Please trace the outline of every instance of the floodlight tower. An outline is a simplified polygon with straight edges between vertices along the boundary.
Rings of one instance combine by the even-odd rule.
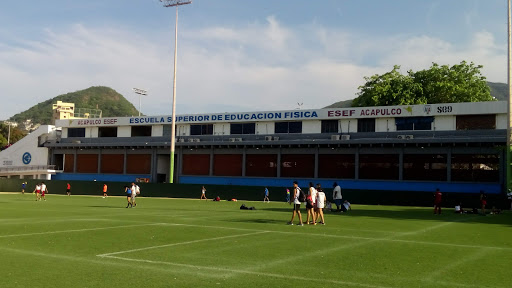
[[[139,116],[141,116],[141,96],[145,96],[147,95],[147,91],[142,89],[136,88],[132,88],[135,93],[139,95]]]
[[[164,7],[176,7],[176,13],[175,36],[174,64],[173,90],[172,112],[171,133],[170,163],[169,180],[169,184],[174,182],[174,161],[176,130],[175,116],[176,96],[176,85],[177,63],[177,44],[178,36],[177,38],[178,30],[178,6],[190,4],[193,2],[190,0],[159,0],[163,3]]]

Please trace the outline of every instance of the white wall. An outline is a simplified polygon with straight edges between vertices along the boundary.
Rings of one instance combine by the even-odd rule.
[[[357,131],[357,119],[348,119],[346,120],[340,120],[340,125],[341,131],[338,132],[342,133],[356,133]]]
[[[0,167],[20,166],[35,165],[48,165],[48,149],[44,147],[38,147],[38,137],[44,134],[50,133],[56,127],[49,125],[43,125],[36,130],[32,132],[19,141],[14,144],[10,147],[0,152]],[[30,163],[27,164],[23,163],[23,156],[25,153],[29,153],[31,157]]]
[[[118,137],[131,137],[131,126],[119,126],[118,129]]]
[[[395,120],[394,118],[377,118],[376,121],[375,132],[392,132],[396,131],[396,127]]]
[[[68,138],[68,128],[62,128],[62,131],[61,138]]]
[[[226,123],[215,123],[213,127],[214,131],[214,135],[230,135],[230,124]]]
[[[99,127],[86,127],[85,132],[85,138],[98,138],[99,131]]]
[[[256,122],[256,134],[264,134],[262,135],[274,134],[275,132],[275,127],[274,122]]]
[[[302,132],[303,134],[312,133],[321,133],[321,120],[312,120],[310,121],[302,121]]]
[[[505,114],[497,114],[496,117],[496,129],[507,129],[507,115]]]
[[[159,137],[163,136],[163,125],[152,125],[152,137]]]
[[[445,131],[456,130],[456,116],[451,115],[449,116],[436,116],[434,119],[432,130],[439,131]]]

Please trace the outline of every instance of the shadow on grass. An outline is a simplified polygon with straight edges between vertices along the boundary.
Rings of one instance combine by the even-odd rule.
[[[226,220],[227,222],[246,223],[252,223],[271,224],[278,224],[283,225],[283,223],[286,223],[282,220],[272,219],[229,219],[231,220]]]
[[[453,208],[444,208],[441,215],[433,215],[433,208],[423,207],[414,207],[384,206],[364,206],[358,209],[357,204],[351,211],[343,213],[338,212],[324,211],[324,214],[330,217],[360,217],[383,218],[392,219],[415,220],[431,220],[443,222],[485,223],[508,226],[512,226],[512,212],[508,211],[504,211],[500,214],[495,215],[489,214],[485,215],[475,214],[455,214]],[[277,207],[266,207],[259,210],[281,212],[290,214],[292,213],[292,209],[288,207],[283,208]],[[301,207],[302,214],[306,212],[305,208]],[[488,208],[487,213],[491,212]]]

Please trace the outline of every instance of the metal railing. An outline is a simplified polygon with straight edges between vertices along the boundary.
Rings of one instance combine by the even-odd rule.
[[[27,165],[25,166],[8,166],[0,167],[0,172],[15,172],[34,171],[40,171],[55,170],[56,165]]]

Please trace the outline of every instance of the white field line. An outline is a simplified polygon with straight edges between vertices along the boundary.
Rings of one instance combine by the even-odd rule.
[[[41,232],[18,234],[0,235],[0,238],[8,238],[15,237],[32,236],[38,235],[55,234],[65,233],[78,232],[82,232],[91,231],[104,230],[120,228],[134,227],[145,226],[160,225],[160,223],[147,223],[145,224],[124,225],[118,226],[101,227],[93,228],[76,229],[68,230],[51,231]]]
[[[160,248],[191,244],[208,241],[216,240],[220,240],[232,238],[248,236],[266,233],[271,232],[269,231],[259,231],[257,232],[249,233],[225,236],[210,238],[201,239],[183,242],[173,243],[161,245],[145,247],[128,250],[109,253],[101,254],[95,256],[102,257],[109,257],[112,255],[116,255],[121,254],[141,251]]]
[[[205,228],[233,230],[243,231],[266,232],[285,234],[323,237],[332,238],[337,238],[358,240],[381,241],[417,244],[452,247],[469,248],[484,248],[500,250],[512,250],[512,247],[506,247],[488,246],[465,244],[458,244],[437,242],[419,241],[415,240],[393,239],[395,237],[412,235],[446,226],[448,223],[444,223],[427,228],[412,232],[401,233],[401,234],[388,237],[373,237],[353,236],[337,235],[313,233],[284,231],[264,230],[246,228],[226,227],[222,226],[204,225],[173,223],[158,223],[154,225],[173,226],[181,226]]]
[[[453,262],[448,265],[439,268],[423,278],[424,281],[431,281],[435,283],[438,278],[444,273],[468,262],[477,260],[484,257],[485,256],[490,252],[489,249],[478,249],[475,253],[471,253],[468,255],[464,257],[464,256]]]
[[[200,270],[209,270],[223,272],[228,272],[232,273],[254,275],[262,277],[268,277],[292,280],[306,281],[311,283],[315,283],[320,280],[317,278],[311,278],[300,276],[292,276],[272,273],[262,272],[257,272],[253,271],[236,269],[228,268],[224,268],[205,266],[201,266],[186,264],[169,262],[161,261],[156,261],[140,259],[136,259],[114,256],[104,256],[102,257],[110,258],[127,261],[147,263],[154,264],[160,264],[172,266],[190,268]],[[391,288],[387,286],[374,285],[354,282],[333,280],[325,279],[321,279],[322,283],[329,283],[343,285],[347,285],[363,287],[372,288]]]

